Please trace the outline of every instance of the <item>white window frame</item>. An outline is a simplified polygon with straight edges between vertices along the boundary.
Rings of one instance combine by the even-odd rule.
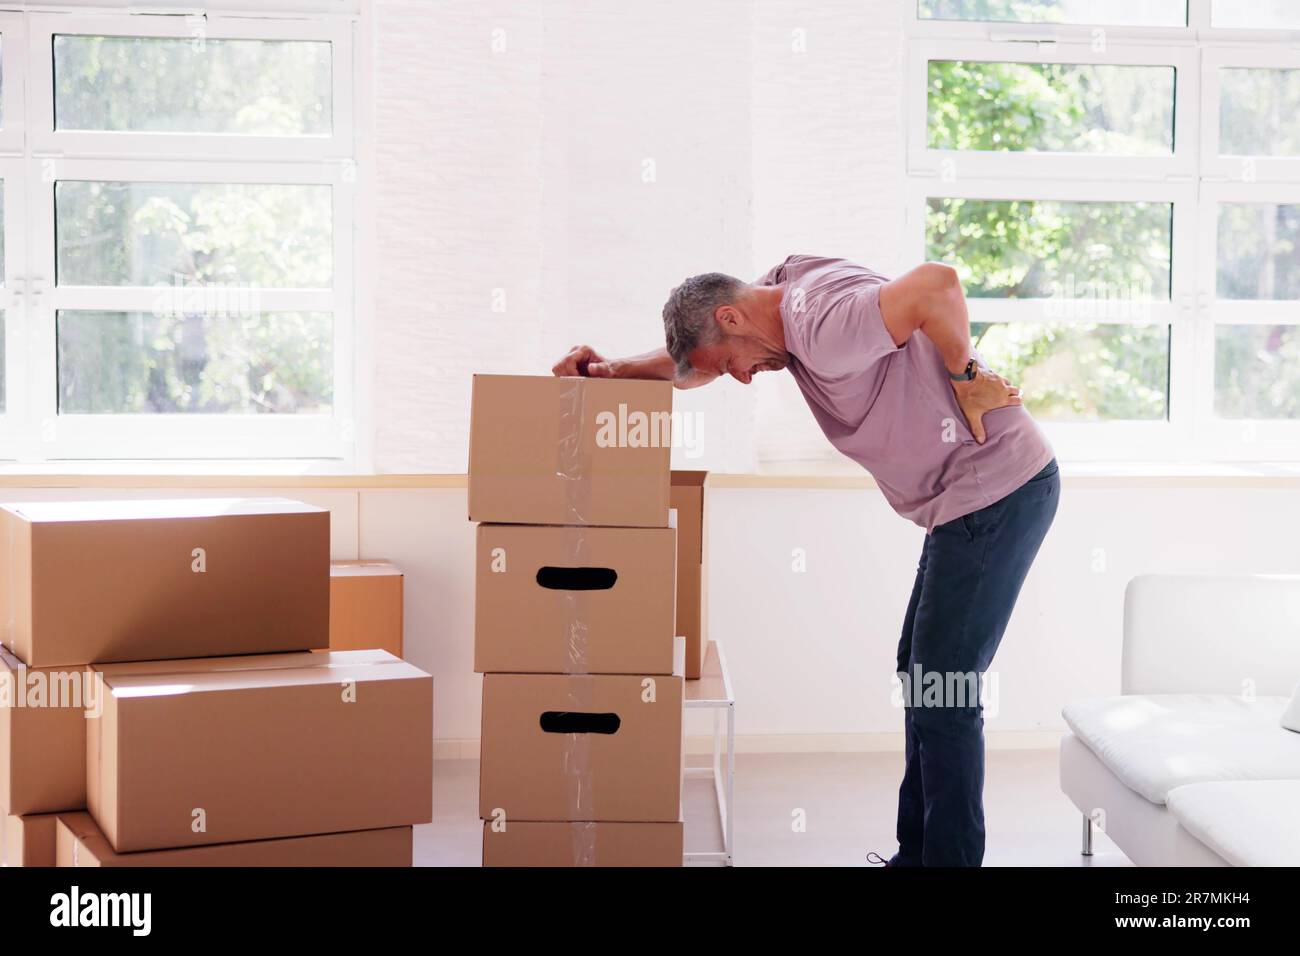
[[[1135,180],[1182,178],[1189,180],[1195,175],[1198,118],[1195,100],[1179,95],[1175,96],[1173,150],[1169,155],[1137,156],[1004,151],[960,151],[928,148],[927,122],[908,123],[908,167],[910,175],[995,177],[1020,179]],[[1170,67],[1176,71],[1179,94],[1188,83],[1194,97],[1197,68],[1195,48],[1171,46],[1109,46],[1102,52],[1094,51],[1089,43],[1067,42],[1044,44],[968,39],[924,39],[911,44],[907,80],[908,116],[928,118],[928,64],[930,60],[962,60],[984,62]]]
[[[242,160],[341,161],[352,156],[351,32],[349,23],[339,18],[290,20],[213,16],[84,15],[34,14],[29,19],[30,76],[51,77],[50,82],[31,83],[29,102],[33,118],[40,118],[28,135],[32,150],[39,155],[91,157],[141,157],[203,160],[211,158],[215,147]],[[179,39],[196,43],[226,39],[326,41],[332,45],[332,122],[330,136],[273,137],[232,134],[203,134],[54,130],[52,39],[59,34]]]
[[[1045,422],[1060,457],[1074,459],[1175,458],[1179,447],[1192,440],[1190,412],[1193,400],[1184,383],[1174,377],[1173,367],[1188,367],[1195,362],[1196,336],[1189,309],[1196,290],[1191,275],[1173,271],[1169,299],[1157,295],[1145,306],[1149,314],[1139,319],[1104,315],[1086,320],[1090,323],[1157,326],[1170,328],[1170,368],[1169,419],[1155,421]],[[1101,194],[1094,183],[1075,180],[1037,180],[1024,184],[1005,179],[980,180],[962,178],[949,182],[933,179],[909,179],[904,248],[914,250],[911,261],[926,260],[926,201],[933,196],[992,200],[1143,201],[1173,205],[1171,240],[1175,257],[1196,245],[1195,187],[1188,182],[1109,183]],[[1053,308],[1072,306],[1069,300],[1023,299],[967,298],[971,322],[1054,322]],[[1084,310],[1089,304],[1081,300],[1077,306]]]
[[[7,405],[0,419],[0,459],[28,462],[122,459],[311,459],[352,468],[356,458],[355,391],[356,139],[353,112],[355,16],[328,15],[278,19],[256,16],[122,14],[76,13],[0,14],[4,51],[5,122],[0,134],[0,175],[4,175],[6,247],[5,277]],[[60,414],[57,409],[57,351],[55,319],[58,309],[151,310],[159,290],[136,287],[72,287],[55,285],[55,183],[61,180],[325,185],[331,188],[333,283],[328,289],[252,289],[262,311],[318,311],[332,314],[333,373],[331,411],[327,414]],[[301,39],[332,43],[333,122],[329,136],[303,137],[68,131],[54,130],[52,38],[55,34],[151,36],[197,39],[194,30],[202,30],[202,39]],[[320,10],[320,1],[297,6]]]
[[[1300,157],[1246,157],[1220,154],[1219,121],[1220,69],[1235,67],[1257,69],[1300,69],[1300,48],[1261,44],[1255,47],[1243,47],[1234,42],[1203,50],[1203,82],[1207,117],[1202,134],[1202,178],[1207,181],[1248,182],[1300,182]]]
[[[1198,261],[1212,264],[1200,272],[1197,296],[1198,310],[1206,318],[1198,330],[1204,341],[1197,350],[1203,360],[1197,371],[1198,379],[1211,384],[1198,392],[1197,420],[1201,425],[1203,440],[1209,445],[1237,454],[1229,456],[1238,460],[1280,460],[1300,458],[1300,424],[1293,420],[1263,419],[1227,419],[1216,416],[1213,409],[1214,341],[1218,327],[1224,325],[1287,325],[1300,327],[1300,300],[1278,300],[1219,299],[1217,295],[1217,251],[1219,206],[1223,203],[1257,203],[1300,204],[1300,185],[1300,181],[1289,183],[1202,183]]]
[[[1042,423],[1061,457],[1079,460],[1190,460],[1259,461],[1300,459],[1300,420],[1225,420],[1214,416],[1214,337],[1217,324],[1267,323],[1297,324],[1298,303],[1215,300],[1217,209],[1219,201],[1300,202],[1300,158],[1257,157],[1250,161],[1218,155],[1219,68],[1226,66],[1300,68],[1300,31],[1251,31],[1209,28],[1210,0],[1189,0],[1186,27],[1132,27],[925,20],[918,17],[915,0],[906,0],[907,93],[904,99],[908,179],[905,246],[910,260],[924,261],[926,198],[942,196],[997,199],[1128,200],[1169,201],[1174,205],[1170,300],[1152,302],[1149,321],[1170,327],[1168,419],[1155,422]],[[1172,65],[1177,71],[1173,154],[1159,158],[1033,153],[984,153],[928,149],[928,62],[932,59],[963,59],[1002,62]],[[1047,301],[968,299],[972,321],[1047,321]],[[1115,321],[1134,325],[1127,319],[1089,318],[1089,322]]]
[[[0,458],[7,457],[3,449],[10,448],[23,413],[22,402],[15,397],[26,393],[26,367],[20,357],[25,351],[25,297],[28,245],[26,230],[26,192],[23,186],[26,174],[23,152],[25,121],[24,83],[27,51],[25,18],[21,14],[4,12],[0,16],[0,45],[3,49],[3,81],[0,90],[3,101],[3,124],[0,128],[0,179],[3,183],[5,255],[3,281],[0,298],[4,310],[5,376],[6,396],[0,415]]]

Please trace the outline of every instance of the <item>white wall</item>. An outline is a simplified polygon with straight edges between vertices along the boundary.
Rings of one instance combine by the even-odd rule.
[[[711,628],[726,639],[739,698],[738,727],[745,734],[871,734],[898,730],[899,715],[890,702],[889,684],[900,627],[924,534],[892,514],[876,490],[719,490],[710,499]],[[1123,589],[1134,575],[1153,572],[1300,573],[1300,554],[1277,529],[1300,515],[1300,491],[1294,482],[1271,488],[1181,483],[1123,483],[1067,478],[1057,519],[1031,572],[993,668],[997,681],[998,714],[986,718],[989,732],[1061,730],[1060,708],[1074,698],[1119,693]],[[807,573],[791,572],[793,548],[807,549]]]
[[[901,0],[665,0],[644,4],[568,0],[373,0],[375,139],[374,465],[379,472],[463,472],[471,372],[544,371],[569,346],[583,341],[614,355],[662,346],[660,310],[669,290],[689,274],[717,270],[753,278],[792,252],[818,252],[860,259],[885,272],[896,270],[902,225]],[[753,390],[728,382],[679,397],[679,408],[700,415],[703,454],[688,464],[717,470],[750,471],[761,446],[754,419],[762,402],[766,434],[799,435],[815,450],[826,446],[787,377],[771,376]]]

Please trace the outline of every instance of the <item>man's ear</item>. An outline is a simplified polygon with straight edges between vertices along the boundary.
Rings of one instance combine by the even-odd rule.
[[[715,312],[715,319],[722,331],[726,334],[731,335],[736,333],[742,321],[742,317],[738,309],[731,305],[721,305]]]

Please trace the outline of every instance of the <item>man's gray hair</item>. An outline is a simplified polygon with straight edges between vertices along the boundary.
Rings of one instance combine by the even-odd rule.
[[[724,337],[715,320],[715,312],[720,306],[736,302],[749,285],[733,276],[714,272],[688,278],[671,292],[663,309],[663,316],[667,349],[676,363],[677,376],[685,376],[692,370],[687,356],[698,347],[714,343]]]

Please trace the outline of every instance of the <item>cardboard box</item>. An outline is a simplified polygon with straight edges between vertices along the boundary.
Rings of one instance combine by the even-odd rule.
[[[382,649],[400,658],[403,651],[403,572],[390,562],[380,560],[332,561],[330,569],[330,603],[329,646],[331,650],[351,650]]]
[[[675,529],[535,526],[480,524],[478,528],[475,611],[475,668],[476,672],[673,674],[675,547]]]
[[[88,721],[87,748],[88,808],[114,849],[125,852],[380,828],[430,822],[432,804],[432,677],[383,651],[349,651],[96,666],[107,688],[102,717]]]
[[[12,867],[52,867],[56,865],[56,828],[57,814],[36,814],[32,815],[8,815],[0,819],[0,865]]]
[[[151,851],[122,854],[114,850],[88,813],[76,813],[57,816],[55,859],[59,867],[408,867],[412,865],[412,830],[409,826]]]
[[[507,826],[516,821],[674,822],[680,818],[683,753],[683,681],[682,676],[485,674],[483,684],[480,778],[480,817],[486,820],[505,819]]]
[[[676,633],[686,638],[686,657],[685,678],[700,679],[707,642],[704,580],[704,496],[707,471],[672,471],[671,504],[677,515],[678,544],[677,563]]]
[[[8,814],[38,814],[86,807],[85,749],[86,745],[86,710],[95,711],[103,704],[99,686],[88,668],[29,668],[0,646],[0,812]]]
[[[286,499],[198,499],[41,502],[0,505],[0,554],[8,555],[8,573],[0,576],[0,621],[5,646],[30,666],[67,666],[98,662],[195,657],[304,650],[326,646],[328,639],[329,511]]]
[[[664,527],[668,524],[672,383],[658,381],[487,375],[473,377],[468,482],[469,519],[474,521],[504,523]]]
[[[680,867],[683,862],[683,822],[632,823],[612,822],[565,822],[519,821],[508,823],[503,829],[494,829],[492,821],[484,821],[483,842],[483,867]]]

